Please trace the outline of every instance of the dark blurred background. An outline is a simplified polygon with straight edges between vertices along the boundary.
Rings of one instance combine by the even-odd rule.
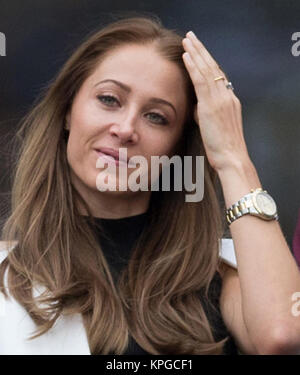
[[[290,246],[296,221],[297,212],[300,205],[300,149],[299,145],[300,133],[299,121],[300,115],[300,57],[292,56],[292,34],[300,31],[300,1],[236,0],[172,0],[132,1],[100,0],[25,0],[0,0],[0,31],[6,35],[6,57],[0,57],[0,211],[1,226],[5,218],[9,203],[11,161],[13,157],[9,144],[15,133],[19,120],[28,110],[42,89],[54,76],[79,43],[92,31],[114,20],[116,15],[131,11],[158,15],[165,26],[185,32],[193,30],[229,76],[243,105],[244,131],[251,158],[256,166],[263,185],[273,196],[278,204],[281,225]]]

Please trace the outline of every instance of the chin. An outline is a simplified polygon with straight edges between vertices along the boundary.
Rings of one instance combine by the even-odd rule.
[[[100,192],[102,192],[108,194],[126,194],[130,193],[130,190],[128,190],[128,185],[127,180],[125,181],[120,180],[117,178],[108,174],[98,174],[96,178],[96,184],[95,182],[96,189]]]

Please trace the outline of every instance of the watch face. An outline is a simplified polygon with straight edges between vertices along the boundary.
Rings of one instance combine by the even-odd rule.
[[[268,216],[272,216],[276,214],[277,210],[276,204],[272,197],[268,194],[264,192],[261,192],[256,195],[256,202],[258,207],[262,213]]]

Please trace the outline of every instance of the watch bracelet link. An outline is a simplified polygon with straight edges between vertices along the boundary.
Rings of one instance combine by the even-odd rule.
[[[252,198],[254,190],[254,189],[251,189],[251,193],[249,193],[242,197],[242,198],[227,209],[225,211],[226,220],[229,226],[233,221],[234,221],[240,217],[245,215],[248,214],[254,215],[266,220],[270,220],[258,214],[257,210],[254,208]],[[278,216],[277,212],[274,218],[274,219],[278,221]],[[257,190],[263,191],[263,189],[259,188],[260,189],[255,189]]]
[[[250,194],[248,194],[242,197],[242,198],[227,209],[225,211],[227,223],[230,224],[238,218],[246,214],[250,214],[250,207],[252,207],[252,200]]]

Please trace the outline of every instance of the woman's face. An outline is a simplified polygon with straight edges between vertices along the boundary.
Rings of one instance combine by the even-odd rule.
[[[67,148],[67,156],[71,171],[73,181],[78,188],[82,187],[94,190],[98,190],[96,183],[97,176],[102,169],[96,168],[96,163],[102,148],[109,148],[117,151],[121,148],[126,148],[128,158],[135,156],[143,156],[147,161],[150,176],[151,156],[172,155],[176,144],[182,135],[186,105],[186,94],[184,80],[179,68],[159,55],[153,46],[127,45],[116,49],[106,56],[90,76],[86,79],[75,97],[70,111],[67,117],[67,126],[70,130]],[[128,167],[128,177],[135,170]]]

